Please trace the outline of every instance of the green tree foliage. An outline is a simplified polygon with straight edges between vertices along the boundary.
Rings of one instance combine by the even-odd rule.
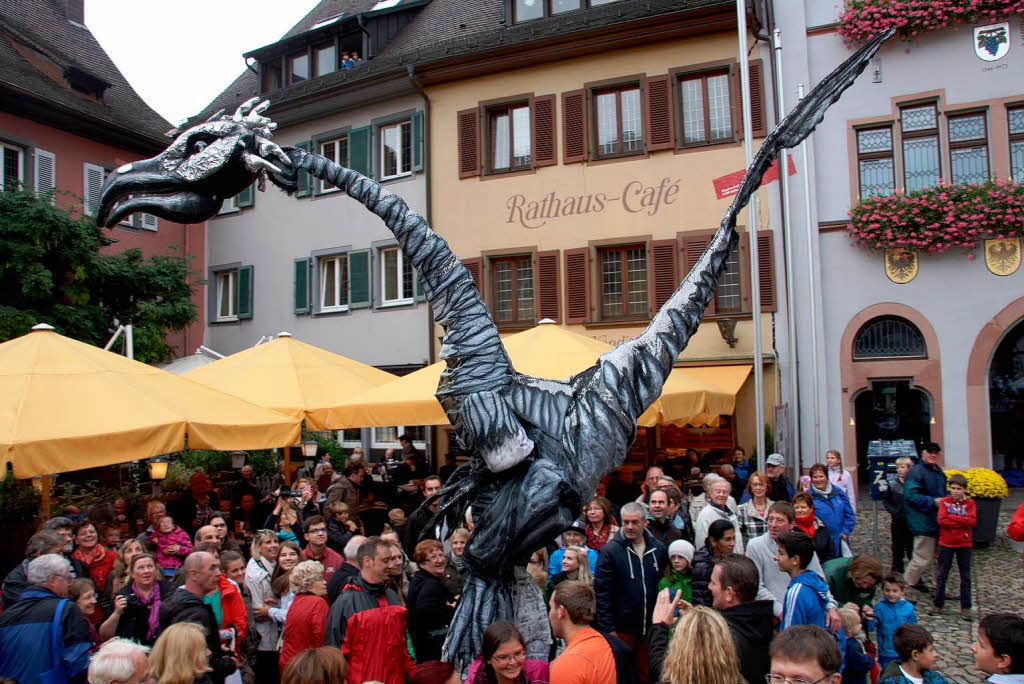
[[[90,218],[77,218],[30,192],[1,192],[0,197],[0,342],[26,334],[35,323],[50,323],[59,333],[95,345],[104,345],[109,338],[115,322],[134,325],[134,358],[151,364],[173,359],[173,350],[166,342],[166,334],[182,330],[196,319],[196,308],[191,299],[193,288],[187,256],[156,256],[146,259],[138,249],[101,253],[101,249],[115,242]]]

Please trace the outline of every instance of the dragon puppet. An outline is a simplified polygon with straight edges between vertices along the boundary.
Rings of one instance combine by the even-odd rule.
[[[103,188],[96,222],[111,227],[133,212],[147,212],[174,222],[197,223],[216,215],[225,201],[256,181],[262,190],[267,180],[290,194],[296,191],[300,171],[339,188],[383,220],[413,265],[436,322],[445,330],[440,355],[446,364],[436,394],[469,461],[458,468],[442,489],[433,530],[457,528],[470,506],[476,527],[464,552],[469,577],[446,638],[443,658],[466,665],[478,654],[483,631],[494,619],[512,619],[523,631],[530,657],[547,657],[550,634],[543,597],[524,569],[533,551],[546,545],[577,518],[602,478],[621,464],[635,436],[637,418],[657,399],[677,358],[697,329],[730,252],[737,245],[736,219],[781,148],[792,148],[809,135],[890,34],[891,30],[870,40],[823,80],[766,136],[709,246],[641,335],[602,355],[593,366],[568,379],[537,378],[517,372],[504,349],[498,330],[469,273],[442,237],[400,198],[373,180],[314,153],[270,141],[276,125],[263,115],[270,103],[253,97],[232,115],[218,114],[186,130],[173,130],[174,141],[159,156],[126,164],[109,175]]]

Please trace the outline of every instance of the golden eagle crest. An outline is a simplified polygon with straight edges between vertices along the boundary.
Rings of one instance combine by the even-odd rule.
[[[886,274],[891,281],[898,284],[904,284],[913,280],[918,272],[918,255],[916,250],[903,248],[885,249],[884,260]]]
[[[988,269],[995,275],[1006,276],[1013,274],[1021,265],[1021,241],[1019,237],[1006,238],[986,239],[984,243],[985,253],[985,262]]]

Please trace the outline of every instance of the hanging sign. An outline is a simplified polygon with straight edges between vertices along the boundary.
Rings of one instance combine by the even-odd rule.
[[[740,170],[712,180],[714,186],[717,198],[720,199],[737,194],[740,185],[745,174],[745,170]],[[776,159],[769,168],[764,175],[761,182],[762,186],[779,179],[778,160]],[[787,155],[787,171],[789,176],[796,175],[796,168],[794,164],[792,155]]]

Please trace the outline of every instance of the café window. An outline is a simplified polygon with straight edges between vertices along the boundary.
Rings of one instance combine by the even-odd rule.
[[[531,168],[531,131],[530,108],[528,104],[519,103],[489,108],[487,114],[489,141],[489,164],[491,173]]]
[[[1024,181],[1024,107],[1015,107],[1008,110],[1008,127],[1010,146],[1010,157],[1011,177],[1016,181],[1020,182]]]
[[[983,183],[989,179],[989,158],[986,116],[984,112],[971,113],[947,117],[949,138],[951,179],[954,184],[969,183]]]
[[[718,281],[715,296],[715,308],[717,312],[740,312],[743,307],[742,284],[742,276],[740,262],[740,249],[734,248],[730,252]],[[759,255],[763,259],[771,257],[768,255]]]
[[[600,310],[602,319],[647,317],[649,313],[649,295],[646,245],[639,244],[627,246],[599,249],[600,285]]]
[[[733,127],[730,76],[726,70],[725,72],[685,75],[679,81],[683,146],[729,142],[733,140]]]
[[[533,258],[529,256],[523,256],[494,258],[491,262],[491,270],[493,289],[493,312],[495,321],[499,326],[503,324],[532,324],[535,318]]]
[[[306,80],[310,78],[310,61],[308,52],[302,52],[288,57],[287,61],[288,67],[288,74],[289,84],[297,83]]]
[[[858,173],[861,200],[876,195],[888,196],[895,192],[892,127],[888,125],[882,127],[857,130]]]
[[[933,102],[925,104],[902,107],[900,113],[905,192],[909,194],[915,191],[937,186],[941,175],[940,162],[937,107]]]
[[[635,83],[608,89],[594,90],[592,119],[594,123],[596,150],[599,158],[639,154],[644,152],[643,127],[640,87]]]

